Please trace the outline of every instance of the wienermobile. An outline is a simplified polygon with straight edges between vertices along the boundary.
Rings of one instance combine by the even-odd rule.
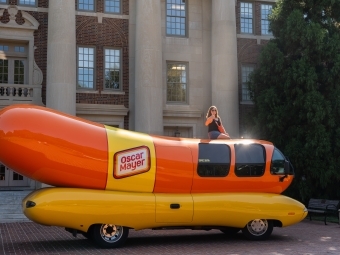
[[[23,211],[27,218],[39,224],[64,227],[74,235],[81,233],[102,247],[108,248],[122,246],[128,236],[129,229],[200,229],[204,230],[217,229],[229,235],[242,231],[244,236],[253,240],[261,240],[269,237],[274,227],[283,227],[298,223],[306,217],[307,211],[304,205],[297,201],[281,194],[292,182],[294,174],[290,163],[285,157],[272,143],[266,141],[245,139],[217,140],[166,137],[146,134],[120,129],[92,122],[43,107],[28,105],[13,105],[0,110],[0,161],[8,167],[27,177],[52,186],[34,191],[25,198],[22,203]]]

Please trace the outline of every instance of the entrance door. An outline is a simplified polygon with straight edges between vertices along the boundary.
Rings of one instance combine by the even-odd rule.
[[[3,187],[13,187],[13,186],[17,187],[24,186],[28,186],[28,178],[21,175],[15,172],[9,168],[5,166],[0,163],[0,186]]]

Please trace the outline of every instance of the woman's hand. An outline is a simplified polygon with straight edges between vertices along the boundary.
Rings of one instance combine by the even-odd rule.
[[[215,118],[214,115],[209,116],[206,120],[205,125],[208,126],[214,119]]]

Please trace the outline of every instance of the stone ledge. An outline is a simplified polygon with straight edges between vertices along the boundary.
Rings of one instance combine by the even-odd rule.
[[[166,109],[168,110],[163,110],[163,116],[166,117],[176,117],[193,118],[201,118],[202,116],[202,112],[198,110],[185,110],[177,109],[179,110],[173,109]]]
[[[95,115],[107,115],[122,116],[126,116],[129,110],[128,108],[127,108],[123,105],[119,105],[99,104],[85,104],[79,103],[77,104],[76,105],[76,113],[80,115],[90,115],[88,114]]]

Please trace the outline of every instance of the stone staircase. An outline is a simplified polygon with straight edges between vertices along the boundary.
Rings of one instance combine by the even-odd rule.
[[[4,223],[29,221],[23,213],[22,210],[22,201],[25,196],[29,194],[33,190],[17,190],[19,191],[13,190],[0,190],[0,223]]]

